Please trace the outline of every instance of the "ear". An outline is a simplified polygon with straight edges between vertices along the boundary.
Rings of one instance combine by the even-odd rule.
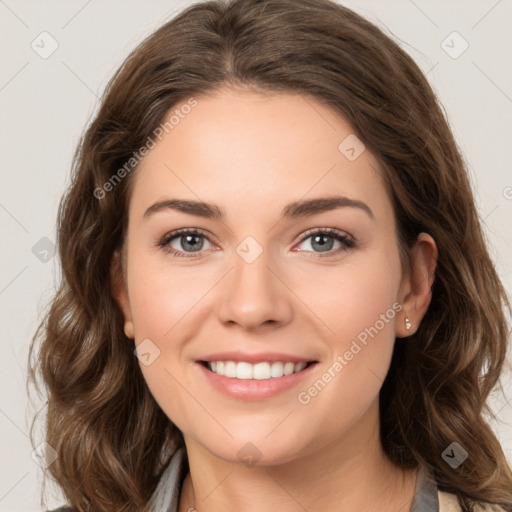
[[[131,310],[129,302],[128,293],[122,263],[122,253],[118,250],[116,250],[113,255],[110,267],[110,278],[112,294],[118,305],[124,317],[124,331],[127,337],[133,339],[134,337],[134,329]]]
[[[420,233],[415,243],[411,249],[411,261],[412,269],[408,274],[404,276],[400,287],[399,298],[403,308],[400,316],[397,320],[396,329],[396,337],[406,337],[415,333],[430,304],[432,294],[431,289],[434,281],[437,264],[438,252],[436,244],[433,238],[429,235],[425,233]],[[410,325],[409,329],[406,328],[406,318],[408,318]]]

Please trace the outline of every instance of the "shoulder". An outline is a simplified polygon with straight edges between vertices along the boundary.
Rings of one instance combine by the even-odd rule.
[[[60,507],[60,508],[49,511],[45,511],[48,512],[75,512],[75,509],[74,509],[70,507],[64,506],[65,507]]]
[[[438,490],[439,512],[461,512],[462,510],[458,502],[457,496],[455,494]],[[474,512],[507,512],[501,506],[493,504],[485,503],[480,503],[474,502]]]

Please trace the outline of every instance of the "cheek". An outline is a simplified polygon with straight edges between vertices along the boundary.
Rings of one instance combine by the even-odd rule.
[[[369,264],[361,267],[353,275],[353,279],[358,279],[354,284],[354,292],[352,296],[352,300],[345,304],[350,322],[350,349],[355,341],[361,348],[361,352],[357,356],[359,360],[380,377],[385,378],[395,339],[395,327],[396,317],[402,307],[397,300],[400,283],[400,268],[397,254],[393,253],[388,254],[384,252],[379,257],[375,257]],[[351,351],[357,351],[357,347]]]
[[[179,267],[165,259],[173,256],[150,256],[134,252],[131,262],[133,271],[129,277],[130,303],[134,321],[135,337],[137,341],[149,337],[162,341],[169,336],[177,323],[185,319],[201,299],[211,285],[212,277],[202,276],[199,267]]]
[[[392,250],[366,251],[359,257],[337,267],[320,268],[312,272],[309,279],[294,284],[299,296],[308,298],[306,303],[328,329],[328,336],[335,350],[344,352],[351,341],[358,337],[362,340],[369,329],[376,337],[374,328],[377,328],[379,339],[388,344],[394,342],[394,325],[396,314],[402,307],[397,301],[401,275],[398,254]]]
[[[323,338],[328,348],[328,356],[319,373],[308,385],[315,389],[303,387],[302,404],[311,403],[313,409],[328,411],[331,407],[341,412],[334,422],[349,422],[362,413],[377,396],[389,367],[395,340],[395,321],[402,307],[397,298],[400,282],[400,267],[397,253],[370,253],[355,264],[337,269],[336,275],[330,275],[329,279],[313,280],[309,286],[312,310],[320,312],[321,318],[331,331]],[[316,399],[317,393],[322,395],[321,399]]]
[[[194,333],[189,324],[195,313],[194,306],[205,292],[191,285],[191,280],[178,271],[172,272],[166,271],[147,258],[138,260],[135,256],[132,260],[134,271],[129,281],[130,301],[133,317],[135,340],[137,346],[151,341],[149,352],[157,356],[148,365],[140,358],[140,369],[151,393],[166,415],[180,427],[184,423],[193,422],[195,418],[191,417],[190,398],[184,387],[183,348]]]
[[[356,270],[347,276],[345,292],[340,298],[340,307],[338,325],[341,331],[343,325],[347,326],[342,332],[349,334],[351,338],[357,337],[362,332],[376,324],[379,331],[385,332],[393,327],[396,306],[392,308],[396,302],[398,283],[393,279],[391,270],[386,271],[378,267],[364,267]],[[385,314],[385,320],[383,325],[381,318]],[[341,319],[343,324],[339,325]]]
[[[133,317],[136,345],[150,341],[155,344],[157,349],[149,345],[151,354],[156,353],[157,357],[146,365],[141,361],[140,367],[145,380],[153,396],[170,419],[177,420],[177,424],[187,423],[187,418],[193,409],[190,405],[190,396],[185,390],[184,386],[187,370],[185,365],[191,362],[186,359],[186,348],[189,341],[194,338],[201,325],[198,315],[204,315],[204,308],[208,301],[205,295],[214,285],[218,277],[211,270],[207,272],[198,267],[173,266],[165,257],[148,255],[134,249],[130,255],[130,264],[128,276],[128,285],[130,296],[130,305]]]

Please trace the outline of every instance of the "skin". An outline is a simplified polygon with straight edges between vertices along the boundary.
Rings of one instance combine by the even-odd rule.
[[[366,149],[355,161],[349,161],[337,147],[354,130],[339,114],[309,97],[284,93],[265,94],[224,88],[213,95],[197,97],[198,105],[155,146],[137,168],[129,209],[128,231],[122,255],[116,253],[112,263],[113,275],[125,277],[113,280],[114,294],[124,315],[126,335],[138,345],[147,338],[159,348],[160,354],[149,366],[140,365],[145,379],[158,404],[183,433],[190,466],[180,498],[179,512],[195,507],[198,511],[312,511],[409,510],[414,495],[416,472],[396,468],[383,453],[379,438],[378,394],[389,367],[395,339],[415,333],[429,305],[437,255],[434,239],[422,232],[412,250],[413,272],[404,273],[400,262],[393,209],[373,155]],[[212,388],[194,362],[206,354],[238,349],[248,352],[284,352],[318,360],[317,366],[305,382],[272,398],[256,401],[231,398]],[[397,303],[403,307],[308,404],[301,404],[296,397],[320,378],[361,332]],[[292,201],[339,195],[362,201],[371,208],[374,219],[360,208],[344,207],[292,220],[279,220],[282,209]],[[170,198],[200,200],[218,205],[227,215],[222,221],[167,209],[144,218],[144,212],[155,202]],[[179,228],[199,228],[207,234],[198,257],[178,236],[170,245],[186,257],[174,257],[157,245],[163,235]],[[313,228],[332,228],[349,235],[356,245],[338,253],[341,243],[327,237],[334,245],[327,257],[310,238],[300,241],[299,235]],[[235,250],[248,235],[255,239],[263,251],[250,265]],[[249,442],[258,448],[260,458],[248,468],[236,454]],[[406,331],[404,317],[408,316],[413,327]]]

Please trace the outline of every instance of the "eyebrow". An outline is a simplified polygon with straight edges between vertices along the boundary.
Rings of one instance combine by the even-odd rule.
[[[339,208],[349,207],[359,209],[363,211],[373,220],[375,219],[373,212],[367,204],[359,200],[340,196],[331,196],[293,202],[284,207],[281,214],[281,219],[293,219],[310,216]],[[166,199],[155,203],[145,210],[143,217],[147,218],[158,212],[170,209],[201,217],[223,220],[226,217],[222,209],[216,205],[200,201],[176,199]]]

